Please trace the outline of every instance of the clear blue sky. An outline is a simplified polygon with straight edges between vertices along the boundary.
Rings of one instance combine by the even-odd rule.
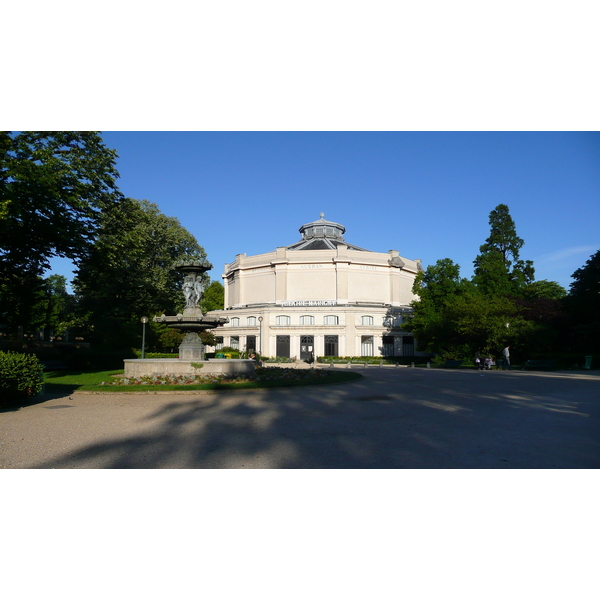
[[[472,276],[472,262],[489,232],[489,212],[500,203],[508,204],[519,235],[525,242],[520,258],[534,260],[536,278],[557,281],[568,289],[572,275],[600,246],[600,133],[534,132],[461,133],[439,132],[103,132],[106,145],[118,151],[119,187],[125,195],[154,202],[165,215],[177,217],[202,245],[214,267],[211,277],[220,281],[224,263],[233,261],[237,253],[260,254],[301,239],[297,228],[325,213],[325,218],[346,225],[345,240],[370,250],[384,252],[395,248],[407,259],[421,258],[425,267],[446,256],[460,265],[462,276]],[[71,277],[69,261],[54,260],[53,271]]]

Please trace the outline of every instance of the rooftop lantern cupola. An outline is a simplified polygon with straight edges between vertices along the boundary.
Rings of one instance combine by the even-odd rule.
[[[299,230],[304,240],[315,238],[332,238],[339,241],[344,241],[343,235],[345,231],[345,227],[340,224],[325,220],[324,217],[324,213],[320,212],[320,220],[302,225]]]
[[[303,225],[298,229],[303,238],[298,242],[286,247],[289,250],[317,250],[336,249],[338,245],[342,244],[347,245],[349,249],[364,251],[364,249],[345,242],[343,234],[345,233],[346,229],[343,225],[330,221],[325,220],[324,213],[320,213],[320,219]]]

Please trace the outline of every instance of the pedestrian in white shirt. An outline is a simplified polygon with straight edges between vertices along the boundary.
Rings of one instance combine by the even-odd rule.
[[[504,357],[504,361],[503,370],[509,370],[510,368],[510,355],[509,350],[510,346],[506,346],[503,351],[502,353]]]

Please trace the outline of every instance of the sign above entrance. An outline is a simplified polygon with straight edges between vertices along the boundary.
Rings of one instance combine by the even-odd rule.
[[[291,300],[289,301],[277,301],[276,304],[283,306],[302,306],[306,307],[321,306],[337,306],[337,300]]]

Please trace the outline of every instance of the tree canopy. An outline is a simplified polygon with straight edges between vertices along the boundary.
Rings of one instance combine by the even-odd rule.
[[[115,166],[116,152],[107,148],[97,132],[23,132],[16,135],[0,131],[0,268],[6,272],[32,272],[39,275],[49,266],[49,259],[55,255],[77,260],[85,253],[94,239],[101,211],[117,202],[121,198],[115,182],[119,176]]]
[[[222,310],[224,307],[224,287],[219,281],[212,281],[205,291],[202,299],[200,305],[202,312],[206,313],[213,310]]]
[[[565,302],[571,318],[572,340],[573,349],[577,349],[586,352],[600,352],[600,250],[599,250],[587,260],[584,266],[574,272],[570,290]]]
[[[79,299],[80,308],[94,327],[94,337],[99,340],[116,342],[113,332],[122,331],[124,325],[130,323],[133,331],[140,317],[167,314],[175,314],[182,309],[181,276],[172,268],[175,262],[185,259],[203,260],[207,255],[196,240],[176,219],[162,214],[156,205],[144,200],[125,198],[120,204],[107,208],[101,215],[97,241],[79,265],[73,284]]]
[[[420,299],[411,303],[414,312],[403,327],[415,335],[419,349],[439,354],[446,359],[472,357],[477,349],[483,353],[497,352],[509,340],[516,340],[529,328],[520,308],[504,295],[487,295],[472,282],[459,277],[459,267],[449,259],[441,259],[417,276],[413,291]]]
[[[49,266],[49,259],[55,256],[67,257],[77,262],[87,253],[95,238],[102,211],[118,204],[121,196],[116,186],[118,175],[115,166],[116,152],[107,148],[97,132],[22,132],[18,134],[0,131],[0,313],[9,328],[14,330],[17,325],[33,326],[34,306],[40,293],[44,293],[41,276]]]
[[[419,298],[411,304],[414,311],[404,327],[416,336],[419,349],[437,353],[446,358],[470,358],[477,350],[483,353],[497,353],[507,343],[524,354],[542,352],[556,346],[565,328],[565,316],[561,301],[567,293],[557,282],[544,280],[535,282],[533,262],[520,260],[520,251],[525,243],[518,235],[507,205],[501,204],[489,213],[490,233],[474,262],[475,272],[471,281],[460,278],[459,267],[448,258],[439,260],[416,277],[413,291]]]

